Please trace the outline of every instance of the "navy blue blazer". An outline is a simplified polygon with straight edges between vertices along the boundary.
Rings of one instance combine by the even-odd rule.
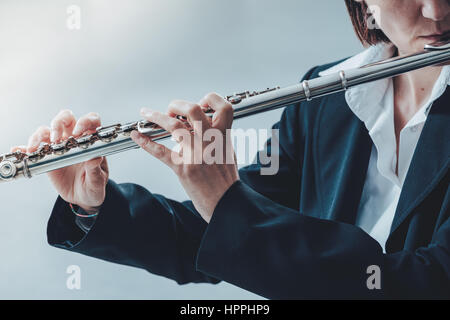
[[[60,197],[56,202],[48,224],[48,240],[51,245],[105,260],[145,269],[152,273],[173,279],[179,283],[225,281],[265,297],[277,299],[318,298],[450,298],[450,222],[449,217],[450,93],[448,89],[434,105],[424,127],[405,181],[384,253],[378,242],[354,225],[368,166],[372,142],[364,125],[347,106],[343,92],[286,107],[279,122],[273,126],[280,130],[279,143],[280,168],[278,174],[271,176],[260,176],[261,163],[248,166],[240,170],[240,181],[231,186],[219,202],[209,225],[200,216],[190,201],[178,202],[150,192],[139,185],[108,182],[106,200],[92,229],[85,235],[76,225],[68,205]],[[367,267],[378,265],[381,272],[381,289],[369,290],[367,286]],[[304,79],[317,77],[319,72],[328,68],[331,64],[312,69]],[[271,143],[270,139],[266,146],[270,153]]]

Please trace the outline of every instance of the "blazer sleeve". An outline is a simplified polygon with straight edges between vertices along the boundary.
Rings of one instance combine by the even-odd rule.
[[[197,266],[198,270],[268,298],[274,299],[331,298],[337,299],[346,298],[369,299],[386,298],[450,298],[450,258],[449,254],[450,232],[450,221],[446,221],[440,228],[433,242],[427,247],[420,248],[414,252],[402,251],[391,254],[384,254],[380,245],[361,229],[352,225],[305,216],[296,211],[281,205],[258,193],[242,181],[238,181],[227,191],[219,202],[205,233],[198,253]],[[367,283],[372,273],[367,271],[370,266],[379,266],[382,289],[369,289]]]

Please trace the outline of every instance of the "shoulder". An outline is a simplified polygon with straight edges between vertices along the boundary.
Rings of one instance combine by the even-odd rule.
[[[320,106],[324,104],[333,104],[337,97],[341,102],[342,98],[342,92],[338,92],[327,96],[316,98],[311,101],[305,101],[297,104],[292,107],[285,108],[284,117],[289,117],[293,122],[292,118],[300,118],[312,120],[311,117],[315,117]],[[314,67],[304,74],[300,81],[301,83],[305,80],[311,80],[320,77],[322,73],[332,72],[334,69],[339,68],[347,62],[350,58],[346,58],[335,61]]]
[[[317,98],[311,101],[306,101],[287,107],[284,112],[284,117],[288,117],[290,118],[297,117],[313,116],[316,112],[318,108],[316,107],[320,104],[322,104],[326,101],[328,103],[333,101],[333,97],[337,94],[332,94],[331,97],[327,97]],[[345,58],[336,61],[314,67],[304,74],[300,81],[309,80],[320,77],[320,74],[325,71],[331,70],[335,67],[340,66],[343,62],[348,61],[349,58]],[[308,110],[312,109],[312,114]],[[305,113],[306,111],[307,115]]]
[[[291,131],[297,132],[297,138],[308,136],[317,126],[320,118],[329,116],[336,119],[341,117],[343,121],[351,118],[352,114],[347,106],[345,99],[345,94],[342,92],[338,92],[326,96],[317,98],[310,101],[305,101],[292,105],[286,107],[281,117],[280,124],[281,127],[287,128]],[[320,77],[320,73],[340,65],[344,62],[348,60],[348,58],[344,58],[339,60],[311,68],[300,80],[309,80]]]
[[[313,79],[319,77],[321,72],[323,72],[336,66],[348,60],[351,57],[347,57],[347,58],[342,59],[322,65],[316,66],[310,69],[301,79],[301,81],[306,80]]]

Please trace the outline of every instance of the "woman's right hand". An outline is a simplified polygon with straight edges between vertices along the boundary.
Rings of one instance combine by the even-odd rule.
[[[48,173],[49,178],[59,194],[65,201],[79,206],[88,213],[96,213],[105,200],[106,186],[109,175],[107,161],[105,157],[101,157],[56,170]],[[10,151],[20,151],[30,153],[36,151],[41,143],[57,143],[67,139],[71,136],[76,137],[93,133],[101,124],[99,115],[95,113],[90,113],[81,118],[77,121],[73,114],[70,110],[63,110],[52,120],[50,128],[45,126],[40,127],[29,137],[28,146],[23,146],[13,147]]]

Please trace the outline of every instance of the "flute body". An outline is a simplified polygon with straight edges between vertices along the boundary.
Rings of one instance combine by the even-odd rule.
[[[346,70],[283,88],[278,87],[258,92],[244,92],[225,97],[234,107],[234,119],[237,119],[280,108],[288,105],[305,101],[346,90],[352,87],[377,80],[394,77],[407,72],[430,66],[442,64],[450,61],[450,42],[447,41],[426,46],[422,52],[406,56],[402,56],[354,69]],[[30,178],[37,175],[89,160],[97,157],[106,156],[132,149],[139,148],[129,136],[133,130],[137,130],[157,141],[170,137],[170,133],[156,125],[147,121],[138,121],[122,125],[118,124],[111,126],[98,128],[95,133],[77,138],[71,137],[66,141],[56,144],[42,144],[37,151],[29,154],[18,151],[11,153],[0,155],[0,182],[15,180],[24,177]],[[212,116],[212,110],[207,110],[207,115]]]

